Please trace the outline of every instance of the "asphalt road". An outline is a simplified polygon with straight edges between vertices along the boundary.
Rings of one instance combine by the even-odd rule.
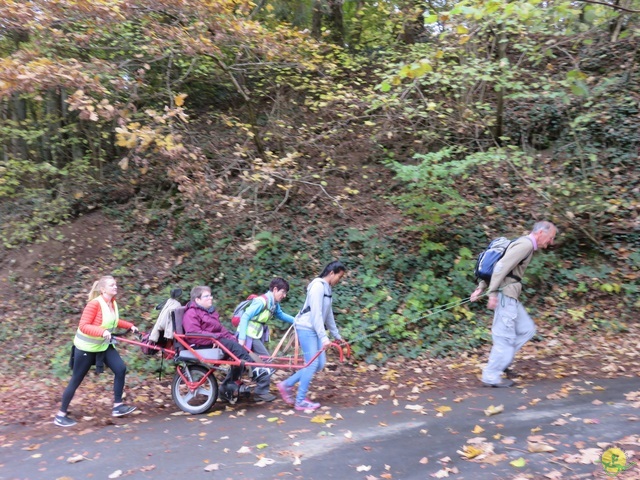
[[[125,478],[130,479],[306,479],[379,479],[422,480],[432,478],[481,479],[561,479],[596,478],[640,479],[640,450],[640,395],[634,400],[628,393],[640,391],[640,377],[605,380],[590,380],[576,377],[507,389],[494,389],[464,385],[449,390],[433,389],[408,398],[389,399],[389,391],[382,391],[378,403],[346,408],[328,406],[315,413],[293,412],[278,400],[270,405],[243,401],[232,408],[217,403],[210,413],[196,416],[183,414],[176,409],[166,415],[150,417],[142,411],[101,428],[88,428],[85,421],[70,429],[47,427],[35,432],[27,425],[5,436],[11,440],[0,446],[0,480],[85,479]],[[626,466],[628,470],[612,477],[605,474],[601,455],[613,446],[626,453],[626,463],[618,460],[614,467]],[[459,454],[466,447],[468,452],[482,452],[472,461]],[[503,412],[487,416],[485,410],[503,405]],[[556,449],[548,452],[530,452],[531,444],[534,448]]]

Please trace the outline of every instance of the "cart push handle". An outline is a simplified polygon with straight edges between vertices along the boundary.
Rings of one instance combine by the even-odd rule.
[[[351,354],[351,348],[349,343],[343,340],[338,341],[334,341],[328,344],[325,349],[333,348],[337,350],[339,355],[339,360],[341,363],[344,362],[345,358],[350,358]]]

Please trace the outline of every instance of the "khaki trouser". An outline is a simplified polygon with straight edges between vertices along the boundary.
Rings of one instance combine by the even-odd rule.
[[[492,330],[493,345],[489,357],[489,361],[482,374],[482,382],[493,384],[500,382],[502,373],[512,362],[516,353],[520,350],[525,343],[533,337],[536,331],[535,324],[522,305],[517,299],[499,293],[498,305],[495,309]]]

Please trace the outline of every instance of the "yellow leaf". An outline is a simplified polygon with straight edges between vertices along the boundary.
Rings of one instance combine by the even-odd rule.
[[[271,423],[276,422],[277,422],[279,418],[277,417],[270,417],[272,418],[268,418],[267,421]]]
[[[526,460],[525,462],[524,458],[521,457],[517,459],[510,462],[510,465],[520,468],[524,467],[526,464]]]
[[[462,452],[460,452],[465,458],[470,459],[474,458],[483,453],[485,452],[481,449],[470,445],[465,445]]]
[[[504,405],[500,405],[496,406],[491,405],[486,410],[485,408],[484,412],[486,416],[490,416],[501,413],[504,411]]]
[[[256,447],[259,449],[263,449],[269,446],[267,445],[269,444],[263,443],[262,444],[258,444]]]
[[[311,421],[313,423],[321,423],[321,424],[325,423],[329,420],[332,420],[333,418],[331,415],[327,414],[320,414],[322,415],[317,415],[312,418]]]
[[[435,410],[441,413],[444,413],[449,412],[452,410],[451,407],[447,406],[441,406],[436,408],[435,409]]]
[[[532,433],[536,433],[542,430],[542,428],[540,427],[536,427],[532,429],[531,430]]]
[[[478,425],[476,425],[474,429],[473,428],[472,433],[477,434],[484,432],[484,429]]]
[[[185,94],[180,94],[174,97],[174,102],[176,106],[180,107],[184,105],[184,102],[185,98],[189,95]]]

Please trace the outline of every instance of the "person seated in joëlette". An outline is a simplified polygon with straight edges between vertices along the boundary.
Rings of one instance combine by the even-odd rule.
[[[238,343],[234,335],[229,332],[220,322],[219,315],[214,306],[211,290],[208,286],[196,286],[191,291],[190,300],[187,304],[183,318],[183,328],[186,335],[192,333],[205,334],[212,334],[214,338],[238,358],[247,362],[254,362],[249,351]],[[253,400],[270,402],[278,398],[269,392],[272,370],[267,368],[253,368],[253,374],[256,384]],[[232,366],[220,387],[222,397],[233,403],[237,395],[238,389],[238,384],[243,368],[239,366]],[[187,340],[196,348],[211,348],[214,343],[211,339],[192,337]]]

